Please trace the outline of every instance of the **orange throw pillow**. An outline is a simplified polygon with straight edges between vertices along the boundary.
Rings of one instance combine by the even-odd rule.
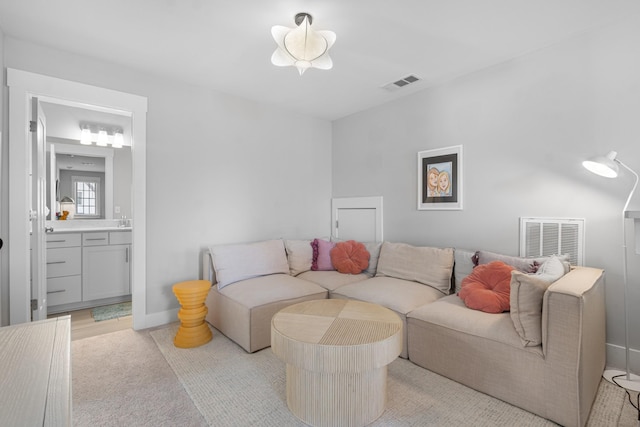
[[[341,273],[348,274],[358,274],[367,269],[369,263],[370,255],[366,248],[362,243],[351,240],[337,243],[330,253],[332,263],[335,269]]]
[[[458,295],[464,302],[467,307],[489,313],[499,313],[510,310],[510,294],[511,272],[515,268],[500,261],[493,261],[488,264],[480,265],[474,268],[472,273],[463,279],[461,285],[461,289]]]

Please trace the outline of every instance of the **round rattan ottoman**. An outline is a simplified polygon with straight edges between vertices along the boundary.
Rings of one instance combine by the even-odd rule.
[[[306,423],[315,426],[364,426],[376,420],[384,411],[386,405],[387,379],[387,365],[397,358],[401,351],[403,342],[402,323],[398,315],[387,308],[374,304],[351,300],[327,299],[299,303],[285,308],[274,315],[271,326],[271,342],[273,352],[286,363],[286,382],[287,404],[292,413]]]

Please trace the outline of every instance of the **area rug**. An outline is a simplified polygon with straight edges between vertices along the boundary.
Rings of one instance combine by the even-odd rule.
[[[131,302],[126,302],[105,306],[97,307],[92,309],[91,314],[95,321],[98,322],[122,317],[129,316],[132,314]]]
[[[213,340],[207,344],[194,349],[180,349],[173,346],[173,338],[178,328],[176,324],[149,333],[209,426],[304,426],[301,422],[289,412],[286,403],[285,365],[268,348],[252,354],[247,353],[234,343],[215,330]],[[388,402],[386,411],[372,426],[555,426],[556,424],[499,400],[478,392],[422,368],[407,360],[399,358],[388,367]],[[624,400],[624,392],[612,385],[603,382],[589,422],[591,426],[617,425]]]
[[[137,427],[154,427],[175,426],[204,427],[208,425],[171,369],[147,330],[138,332],[132,329],[128,329],[74,341],[71,342],[72,418],[72,426],[77,427],[112,427],[116,426]]]

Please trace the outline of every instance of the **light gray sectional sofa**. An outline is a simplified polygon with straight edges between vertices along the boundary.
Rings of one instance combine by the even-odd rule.
[[[311,271],[310,240],[274,240],[247,244],[213,246],[204,254],[203,275],[213,282],[207,301],[209,323],[250,353],[270,346],[270,320],[275,313],[286,306],[308,300],[330,298],[354,299],[380,304],[396,312],[403,321],[405,339],[401,356],[420,366],[565,426],[582,426],[586,423],[605,365],[605,327],[604,272],[598,269],[583,267],[574,268],[552,283],[543,283],[533,275],[514,271],[511,284],[511,312],[494,314],[468,308],[457,295],[464,278],[472,274],[476,263],[483,264],[489,262],[492,254],[473,251],[422,247],[390,242],[366,244],[371,256],[368,269],[360,274],[342,274],[335,271]],[[512,258],[514,264],[533,261],[507,257],[497,257],[507,262]]]

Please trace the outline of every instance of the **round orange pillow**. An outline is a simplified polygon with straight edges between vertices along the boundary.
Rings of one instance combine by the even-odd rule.
[[[473,272],[462,280],[461,284],[461,288],[458,295],[464,302],[467,307],[478,310],[490,313],[499,313],[510,310],[510,292],[511,272],[515,268],[500,261],[494,261],[487,264],[479,265],[473,269]]]
[[[334,267],[338,272],[346,274],[359,274],[367,268],[369,263],[370,255],[366,248],[362,243],[351,240],[337,243],[330,253],[331,260]]]

